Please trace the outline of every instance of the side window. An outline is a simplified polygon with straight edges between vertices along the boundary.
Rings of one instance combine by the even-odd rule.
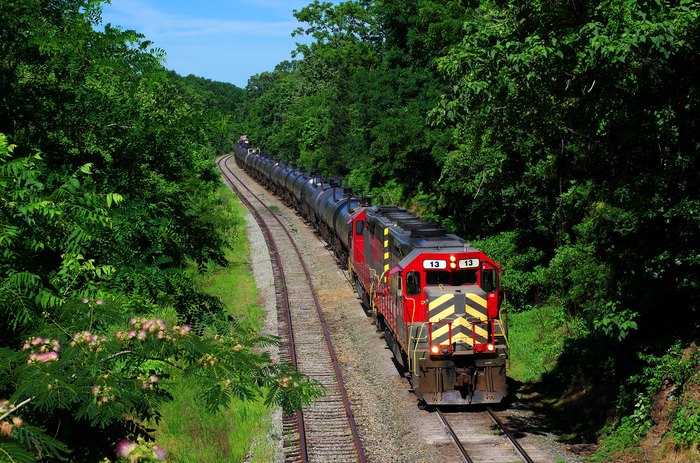
[[[414,296],[420,294],[420,273],[413,271],[406,274],[406,294],[410,296]]]
[[[364,221],[360,221],[357,221],[355,225],[355,232],[356,236],[362,235],[362,234],[364,230]]]
[[[488,293],[495,291],[498,287],[498,277],[496,269],[484,269],[482,273],[481,285],[482,289]]]

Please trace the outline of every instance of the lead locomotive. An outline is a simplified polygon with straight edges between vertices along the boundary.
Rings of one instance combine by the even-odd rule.
[[[276,161],[251,148],[246,137],[242,136],[235,149],[236,162],[254,178],[300,212],[332,247],[342,263],[347,262],[348,270],[363,304],[376,320],[397,360],[404,368],[417,396],[428,405],[492,404],[501,402],[507,393],[506,366],[508,351],[505,325],[499,316],[504,294],[500,287],[500,267],[482,252],[470,246],[466,241],[396,206],[370,206],[366,200],[356,197],[337,180],[321,178]]]

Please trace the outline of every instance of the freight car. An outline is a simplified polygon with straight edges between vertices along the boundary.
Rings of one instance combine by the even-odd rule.
[[[235,149],[236,163],[255,179],[284,200],[310,222],[333,249],[341,262],[347,263],[348,271],[363,304],[384,334],[397,362],[403,367],[416,395],[428,405],[496,404],[502,401],[507,394],[506,367],[509,350],[506,337],[507,330],[499,314],[504,297],[500,285],[500,268],[495,262],[461,238],[397,206],[372,206],[364,199],[356,196],[336,179],[327,179],[276,161],[251,148],[246,136],[242,136]]]

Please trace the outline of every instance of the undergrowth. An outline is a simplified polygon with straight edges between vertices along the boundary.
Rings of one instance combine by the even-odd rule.
[[[539,381],[543,374],[550,372],[555,367],[557,359],[562,351],[567,333],[576,328],[567,324],[561,309],[551,306],[541,306],[526,311],[510,313],[508,317],[509,327],[508,335],[510,347],[510,362],[509,377],[523,383],[529,383]]]
[[[246,460],[254,462],[271,461],[274,457],[274,450],[265,440],[257,437],[269,435],[271,423],[270,412],[261,402],[234,400],[230,407],[215,414],[208,413],[198,406],[199,399],[196,392],[188,385],[186,377],[181,379],[173,393],[175,400],[163,408],[163,417],[157,429],[158,441],[169,451],[171,462],[217,463],[222,461],[237,462]],[[227,313],[235,320],[237,328],[247,330],[260,330],[265,313],[258,305],[258,293],[249,264],[247,239],[244,218],[245,211],[229,191],[222,187],[222,195],[229,206],[223,214],[230,214],[226,219],[234,225],[230,228],[231,247],[227,252],[228,267],[210,266],[195,278],[204,293],[218,298],[223,304]]]
[[[700,438],[700,350],[696,346],[684,347],[679,341],[662,356],[640,353],[639,357],[646,364],[641,373],[630,377],[621,388],[618,396],[617,413],[618,419],[612,420],[602,431],[603,437],[598,452],[589,460],[597,462],[620,461],[621,455],[633,455],[642,453],[644,447],[656,447],[657,442],[670,446],[680,454],[696,451]]]

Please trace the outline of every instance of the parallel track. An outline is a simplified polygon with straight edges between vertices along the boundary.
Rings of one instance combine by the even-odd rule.
[[[226,156],[218,160],[218,165],[226,182],[238,195],[251,212],[261,228],[270,253],[275,277],[280,335],[284,341],[279,353],[288,352],[288,358],[283,358],[309,377],[320,382],[326,390],[326,395],[295,416],[283,417],[285,462],[365,462],[366,458],[325,320],[306,264],[291,234],[276,214],[244,183],[252,181],[244,174],[238,175],[230,165],[233,161],[233,156]]]
[[[496,462],[500,461],[511,462],[516,458],[527,463],[534,463],[532,459],[518,441],[509,431],[490,407],[486,407],[486,412],[488,416],[495,423],[498,433],[501,437],[494,436],[496,440],[487,443],[484,439],[480,442],[466,442],[467,439],[459,437],[457,431],[446,414],[441,409],[435,409],[437,417],[445,428],[452,441],[456,446],[459,451],[462,458],[466,463],[478,463],[482,461]],[[473,425],[478,422],[476,414],[470,414],[469,419]],[[466,415],[462,413],[454,416],[457,419],[463,419]],[[509,444],[512,452],[507,449],[507,444]],[[486,426],[483,419],[482,426]],[[507,441],[500,441],[503,437]],[[481,414],[484,419],[487,415]],[[471,448],[472,453],[468,452]]]

